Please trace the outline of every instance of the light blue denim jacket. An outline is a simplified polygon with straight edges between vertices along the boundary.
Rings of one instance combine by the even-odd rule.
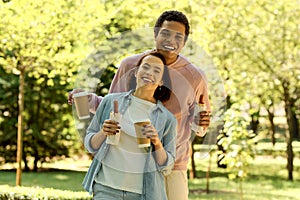
[[[143,178],[143,187],[142,200],[167,200],[164,181],[164,175],[168,175],[172,170],[175,160],[176,139],[177,133],[177,121],[173,114],[166,109],[160,101],[158,101],[155,107],[151,110],[150,117],[151,124],[156,128],[157,132],[167,154],[167,160],[165,164],[161,166],[155,162],[154,154],[155,154],[153,146],[150,147],[150,150],[147,156]],[[101,168],[101,161],[105,156],[109,149],[110,145],[103,142],[99,149],[93,149],[90,144],[91,139],[102,127],[104,120],[108,119],[111,111],[113,111],[113,101],[118,99],[119,105],[119,110],[122,115],[127,109],[131,102],[131,95],[133,91],[109,94],[102,99],[101,103],[96,112],[87,130],[87,133],[84,142],[85,148],[91,153],[95,155],[90,167],[84,179],[82,184],[85,190],[92,194],[94,181],[97,174]]]

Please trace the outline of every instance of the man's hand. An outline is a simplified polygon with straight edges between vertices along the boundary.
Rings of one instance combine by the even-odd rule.
[[[76,93],[83,92],[86,90],[80,89],[74,89],[68,93],[68,104],[71,105],[74,103],[74,100],[73,95]],[[90,93],[88,96],[90,102],[91,97]]]
[[[202,111],[198,113],[199,114],[195,116],[194,119],[195,124],[196,124],[204,128],[205,131],[209,126],[210,122],[210,113],[206,111]]]
[[[199,126],[198,128],[194,129],[193,129],[196,133],[196,135],[201,137],[205,136],[205,135],[210,123],[210,113],[206,111],[202,111],[197,114],[199,115],[194,116],[194,123]]]

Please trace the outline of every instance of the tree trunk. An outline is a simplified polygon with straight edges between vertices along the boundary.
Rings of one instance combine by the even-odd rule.
[[[293,152],[292,139],[293,131],[292,112],[292,110],[291,99],[290,99],[288,83],[284,82],[283,85],[284,93],[285,109],[287,122],[288,128],[286,131],[286,135],[287,151],[287,162],[288,176],[288,180],[293,181],[293,156],[294,158]]]
[[[268,114],[268,118],[270,123],[271,139],[273,146],[275,145],[276,141],[275,134],[275,130],[274,117],[274,115],[275,117],[274,112],[271,111],[271,108],[268,108],[267,110]]]
[[[19,86],[18,107],[19,105],[18,119],[18,123],[17,142],[17,162],[16,181],[16,186],[20,186],[21,185],[22,167],[22,159],[23,141],[23,119],[24,101],[24,90],[25,68],[21,68],[19,78],[20,81]]]
[[[189,179],[191,179],[191,180],[195,178],[196,176],[195,162],[194,157],[194,142],[192,142],[190,146],[190,153],[191,165],[191,169],[189,171]]]
[[[26,153],[23,148],[22,152],[22,156],[24,164],[24,171],[28,171],[26,172],[30,171],[30,169],[28,165],[27,158],[26,160],[27,155],[26,157]]]
[[[294,108],[296,107],[295,104],[295,100],[293,99],[290,104],[291,104],[291,114],[290,112],[291,118],[290,116],[291,121],[291,123],[290,121],[292,128],[291,126],[292,133],[291,131],[292,135],[291,134],[292,138],[293,139],[299,139],[299,123],[297,117],[297,115]]]
[[[293,180],[293,156],[294,158],[293,152],[292,139],[293,127],[291,117],[291,108],[288,104],[286,107],[287,114],[287,119],[288,129],[286,130],[286,134],[287,152],[287,162],[288,176],[288,180]]]
[[[212,158],[211,160],[212,154],[211,150],[209,153],[209,161],[208,168],[206,172],[206,193],[208,194],[210,191],[210,187],[209,182],[210,178],[211,164]]]
[[[252,114],[251,117],[251,122],[250,124],[251,128],[256,135],[257,133],[259,122],[259,114],[260,116],[259,109],[258,111]]]
[[[38,165],[39,157],[37,156],[35,156],[34,161],[33,171],[37,172],[38,170]]]
[[[287,137],[288,137],[290,138],[287,138],[287,156],[288,154],[287,162],[288,176],[288,180],[293,181],[293,156],[294,158],[293,154],[292,139],[291,141],[290,135],[288,130],[286,131],[287,133]]]

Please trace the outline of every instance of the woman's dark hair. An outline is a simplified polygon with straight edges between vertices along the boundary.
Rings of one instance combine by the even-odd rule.
[[[159,31],[164,21],[173,21],[178,22],[184,25],[185,27],[185,42],[187,41],[190,31],[190,27],[189,22],[187,18],[182,12],[174,10],[169,10],[171,11],[166,11],[161,14],[157,20],[155,25],[154,30],[155,37],[157,37]]]
[[[137,68],[140,66],[144,58],[150,55],[158,58],[161,59],[164,65],[164,69],[162,79],[163,81],[163,85],[162,86],[158,86],[155,91],[153,97],[157,100],[159,100],[163,102],[168,100],[170,98],[171,92],[171,82],[168,69],[166,63],[164,56],[157,52],[153,51],[151,52],[146,54],[141,57],[137,63]],[[132,76],[129,83],[129,89],[132,90],[136,89],[136,77],[134,76]]]

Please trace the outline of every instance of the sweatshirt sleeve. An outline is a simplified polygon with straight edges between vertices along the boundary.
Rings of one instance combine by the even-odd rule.
[[[198,103],[200,99],[201,94],[205,98],[203,99],[207,109],[210,113],[211,110],[209,98],[208,85],[207,77],[206,76],[205,72],[199,69],[198,70],[199,74],[201,75],[201,79],[199,78],[193,80],[197,80],[196,83],[199,84],[195,87],[199,89],[196,92],[196,98]]]
[[[89,102],[89,109],[91,113],[95,114],[98,107],[101,102],[101,100],[104,98],[101,96],[97,96],[96,94],[92,93],[91,96],[91,98]]]

